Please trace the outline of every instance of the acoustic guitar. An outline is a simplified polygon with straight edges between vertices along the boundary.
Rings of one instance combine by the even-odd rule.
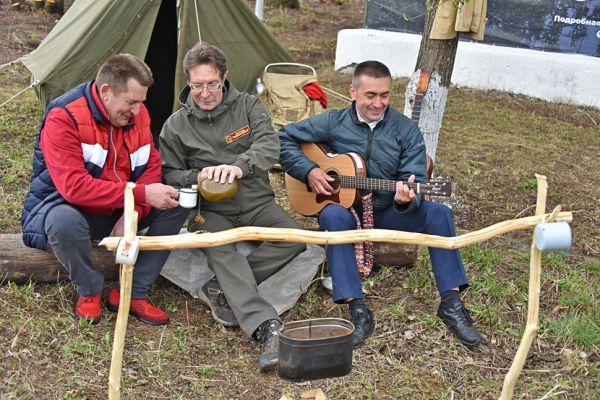
[[[355,204],[359,204],[361,200],[359,189],[396,192],[396,181],[372,178],[366,176],[366,166],[362,157],[356,153],[336,154],[327,151],[323,144],[301,143],[301,149],[305,156],[318,165],[326,173],[335,180],[329,184],[335,189],[331,196],[318,194],[311,189],[309,185],[298,180],[286,173],[285,178],[286,189],[291,205],[296,211],[305,216],[313,216],[317,214],[328,204],[338,204],[346,208],[350,207]],[[417,193],[429,194],[439,196],[450,196],[452,191],[452,183],[445,181],[431,181],[418,183],[408,183],[407,185]]]

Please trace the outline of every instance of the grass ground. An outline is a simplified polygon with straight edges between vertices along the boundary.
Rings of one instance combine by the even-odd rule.
[[[416,265],[407,269],[385,267],[366,281],[367,300],[376,313],[377,327],[374,337],[353,355],[353,371],[346,377],[297,383],[280,380],[275,373],[260,375],[255,363],[260,349],[239,331],[217,327],[206,309],[182,290],[163,280],[152,288],[151,300],[171,313],[172,322],[164,327],[149,327],[130,319],[124,356],[122,398],[209,399],[279,399],[283,393],[296,397],[310,388],[321,387],[330,399],[485,399],[497,397],[519,342],[526,315],[530,232],[518,232],[465,248],[461,253],[472,285],[464,299],[487,340],[486,345],[472,351],[458,344],[435,316],[438,300],[426,249],[422,249]],[[560,204],[574,213],[573,246],[570,252],[543,254],[540,327],[515,391],[515,399],[600,399],[600,308],[597,300],[600,295],[600,191],[594,166],[600,134],[600,110],[550,103],[504,93],[451,88],[437,154],[437,174],[455,182],[453,205],[458,229],[462,232],[478,229],[516,216],[532,215],[536,189],[534,173],[547,174],[549,183],[548,209]],[[3,281],[0,290],[0,398],[105,399],[115,318],[106,311],[103,321],[95,326],[72,319],[71,284],[16,284]],[[361,25],[360,1],[310,1],[297,11],[266,8],[266,24],[299,61],[317,65],[321,84],[345,94],[350,77],[332,71],[334,32],[341,27]],[[0,199],[0,233],[18,233],[20,209],[30,175],[32,148],[40,113],[34,94],[30,91],[0,110]],[[347,317],[345,309],[335,305],[317,283],[313,285],[292,310],[282,316],[285,321],[324,316]],[[26,50],[24,37],[39,36],[48,25],[36,25],[43,16],[33,14],[30,33],[16,28],[5,35],[5,58]],[[25,69],[17,66],[0,71],[0,103],[29,83]],[[404,80],[394,81],[394,105],[402,110]],[[13,21],[21,21],[2,0],[0,14],[8,17],[4,30]],[[285,202],[280,173],[272,176],[280,201]],[[301,31],[304,41],[294,40]],[[345,106],[333,100],[333,107]]]

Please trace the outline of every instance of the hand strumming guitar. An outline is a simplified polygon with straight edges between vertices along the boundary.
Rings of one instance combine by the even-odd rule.
[[[401,181],[396,182],[396,191],[394,197],[394,201],[400,205],[408,203],[415,199],[416,195],[414,190],[410,188]],[[407,183],[413,183],[415,180],[415,176],[413,173],[408,179]]]
[[[319,194],[327,195],[331,195],[334,191],[333,187],[328,183],[335,180],[334,178],[328,175],[321,169],[317,167],[310,171],[307,177],[308,182],[313,191],[317,192]]]

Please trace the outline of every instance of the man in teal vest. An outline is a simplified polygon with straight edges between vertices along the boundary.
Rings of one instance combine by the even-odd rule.
[[[101,66],[94,81],[84,83],[56,99],[46,108],[35,145],[31,185],[25,199],[22,215],[23,240],[27,246],[51,251],[68,271],[77,293],[75,316],[96,323],[101,319],[101,294],[103,287],[103,275],[94,268],[91,258],[91,241],[108,236],[123,236],[124,193],[127,182],[135,182],[134,196],[140,229],[148,227],[147,236],[178,234],[189,212],[178,206],[176,189],[161,183],[161,162],[150,131],[150,118],[143,104],[149,87],[153,82],[152,73],[145,63],[134,55],[120,54],[112,57]],[[147,301],[147,291],[160,272],[169,252],[165,251],[140,252],[134,271],[131,307],[130,313],[147,324],[166,324],[169,318],[167,314]],[[116,287],[109,293],[108,308],[112,311],[118,311],[119,293]]]

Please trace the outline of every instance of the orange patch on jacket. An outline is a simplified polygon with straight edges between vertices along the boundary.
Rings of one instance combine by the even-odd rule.
[[[228,145],[229,144],[238,139],[250,133],[251,132],[250,127],[247,125],[242,128],[230,134],[225,137],[225,141]]]

